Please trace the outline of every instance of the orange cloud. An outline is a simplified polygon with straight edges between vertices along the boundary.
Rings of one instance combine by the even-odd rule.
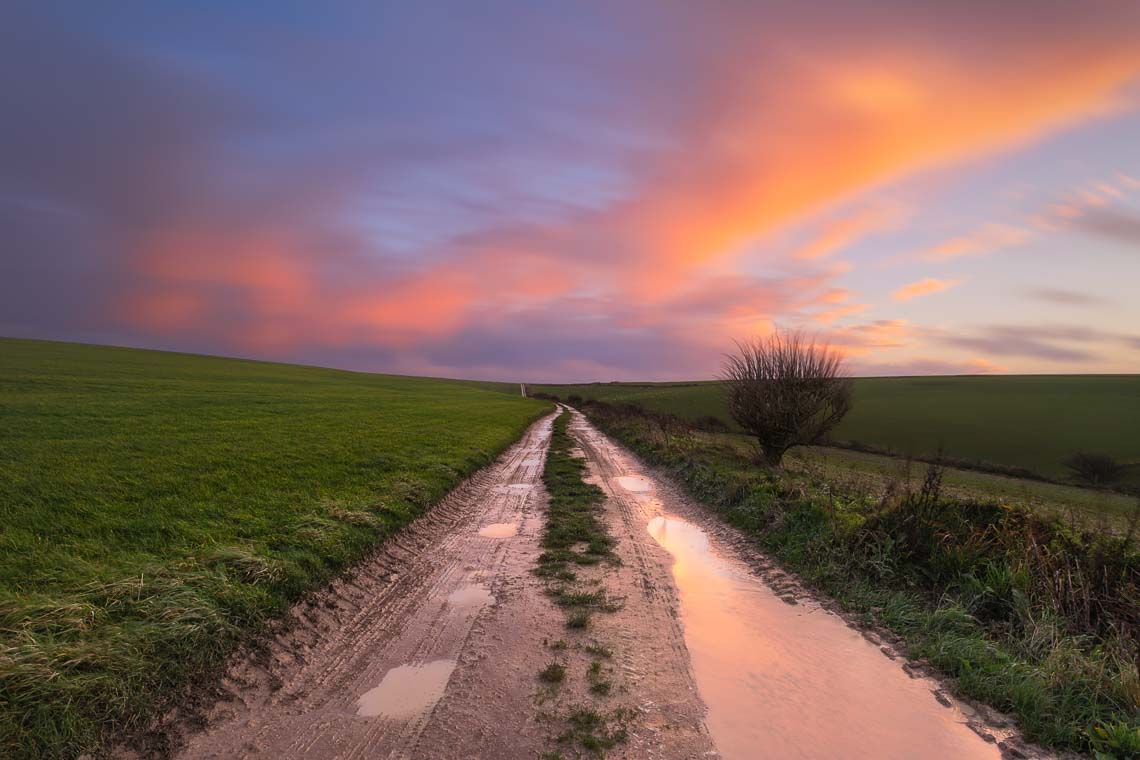
[[[827,222],[816,237],[794,253],[794,258],[811,260],[828,256],[850,245],[868,234],[894,227],[901,221],[902,213],[897,209],[887,209],[879,207],[868,207],[848,216]]]
[[[936,261],[962,257],[983,255],[998,250],[1023,244],[1031,238],[1031,233],[1026,229],[1009,225],[991,223],[972,233],[952,238],[925,251],[922,257],[927,260]]]
[[[854,304],[818,313],[814,318],[818,323],[829,324],[843,317],[863,312],[870,308],[870,304]]]
[[[1059,36],[1032,40],[1023,36],[1002,60],[1002,68],[988,60],[952,59],[936,46],[904,51],[811,49],[803,58],[781,60],[775,73],[769,66],[749,66],[743,57],[732,70],[731,84],[718,91],[725,99],[709,104],[694,126],[697,138],[679,146],[680,164],[655,167],[652,186],[610,220],[636,241],[644,256],[631,258],[628,267],[637,297],[654,299],[683,282],[689,271],[722,259],[751,239],[838,199],[918,171],[1027,142],[1074,123],[1106,114],[1118,107],[1117,93],[1140,72],[1140,47],[1068,45]],[[995,226],[981,240],[954,240],[930,253],[936,259],[981,252],[988,246],[1015,244],[1025,237],[1019,230]],[[822,256],[851,239],[861,225],[851,221],[829,230],[800,253],[803,257]]]
[[[902,348],[909,346],[915,332],[915,327],[905,320],[877,320],[873,322],[846,326],[828,331],[822,336],[827,343],[849,356],[862,356],[888,349]]]
[[[961,280],[943,280],[935,278],[926,278],[906,285],[893,292],[892,298],[897,301],[908,301],[918,297],[946,291],[959,284]]]

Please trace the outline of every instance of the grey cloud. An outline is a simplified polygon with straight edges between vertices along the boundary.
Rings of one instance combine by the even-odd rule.
[[[1081,216],[1073,220],[1073,225],[1078,229],[1125,244],[1132,247],[1140,248],[1140,214],[1133,210],[1119,207],[1109,208],[1090,208]]]

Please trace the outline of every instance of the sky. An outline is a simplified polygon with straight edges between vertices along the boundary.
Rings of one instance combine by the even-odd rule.
[[[409,374],[529,381],[667,380],[713,377],[733,342],[779,329],[801,329],[843,352],[854,374],[1135,373],[1140,365],[1140,2],[915,2],[422,2],[15,2],[0,8],[0,335],[158,348]]]

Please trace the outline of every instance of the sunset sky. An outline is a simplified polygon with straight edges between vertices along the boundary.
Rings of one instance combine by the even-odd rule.
[[[805,3],[716,1],[579,3],[8,2],[0,12],[0,231],[0,335],[73,340],[252,357],[376,371],[495,379],[580,381],[711,377],[732,340],[783,326],[804,328],[846,351],[857,374],[1139,372],[1140,351],[1140,2]]]

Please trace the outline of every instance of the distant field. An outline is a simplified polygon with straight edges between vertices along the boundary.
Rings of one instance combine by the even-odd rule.
[[[517,386],[407,378],[138,350],[0,339],[0,757],[74,756],[99,741],[102,730],[136,723],[187,680],[207,672],[244,636],[438,500],[465,475],[488,463],[550,405],[517,397]]]
[[[947,456],[1026,468],[1047,477],[1065,477],[1064,459],[1079,450],[1108,454],[1133,465],[1140,465],[1140,375],[1120,376],[1033,376],[878,378],[856,379],[854,408],[833,435],[838,440],[857,441],[911,454],[935,454],[941,449]],[[565,397],[571,394],[613,402],[629,402],[691,418],[710,414],[730,422],[718,382],[639,384],[529,385],[531,392],[544,391]],[[1140,467],[1132,467],[1132,480],[1140,482]]]

